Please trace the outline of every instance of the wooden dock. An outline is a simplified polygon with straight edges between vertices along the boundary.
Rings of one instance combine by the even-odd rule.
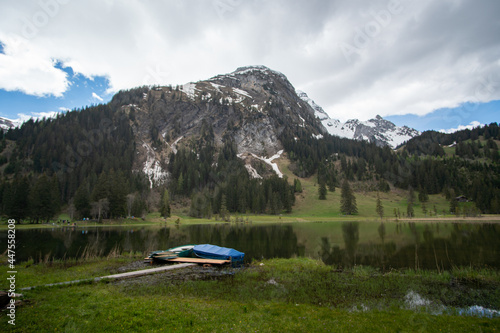
[[[184,263],[182,264],[164,266],[148,269],[142,270],[123,273],[111,275],[95,278],[96,281],[107,279],[115,280],[129,278],[158,273],[171,270],[183,268],[197,265],[193,263]]]
[[[197,265],[194,263],[184,263],[180,264],[171,265],[148,269],[117,274],[99,277],[87,279],[78,280],[70,281],[48,284],[39,286],[20,288],[20,290],[30,290],[34,289],[38,287],[47,287],[58,286],[71,285],[79,283],[84,283],[97,282],[103,280],[116,280],[137,277],[152,274],[159,273],[171,270],[184,268]]]

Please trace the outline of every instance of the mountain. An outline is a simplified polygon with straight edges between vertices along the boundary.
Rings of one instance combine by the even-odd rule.
[[[0,117],[0,128],[2,131],[6,131],[11,128],[14,128],[20,125],[21,124],[17,121],[12,120],[2,117]]]
[[[64,113],[55,118],[31,119],[5,133],[0,141],[0,214],[17,219],[47,220],[64,205],[70,214],[98,219],[102,217],[141,216],[145,212],[159,210],[165,215],[171,202],[183,207],[189,206],[189,215],[195,217],[210,217],[213,213],[226,220],[228,212],[278,214],[291,211],[297,192],[301,192],[299,178],[292,186],[280,167],[286,158],[287,169],[300,178],[314,177],[314,181],[332,191],[345,180],[356,183],[356,189],[364,191],[389,191],[393,188],[422,190],[429,194],[448,193],[447,197],[453,198],[452,192],[473,199],[480,212],[500,212],[500,172],[498,146],[499,134],[498,125],[449,137],[431,133],[423,141],[417,137],[409,141],[404,149],[395,151],[389,148],[419,133],[406,127],[399,128],[380,117],[364,122],[353,119],[343,124],[331,118],[304,93],[297,92],[285,75],[263,66],[249,66],[205,80],[176,86],[145,86],[118,92],[109,103],[91,106]],[[452,139],[457,141],[456,147],[441,147]],[[473,140],[469,144],[458,139]]]
[[[235,142],[238,155],[245,163],[247,168],[253,177],[261,177],[261,173],[272,174],[278,170],[271,162],[271,156],[279,157],[283,151],[283,145],[279,138],[285,130],[307,132],[309,136],[321,137],[326,131],[310,106],[295,93],[295,89],[283,74],[263,66],[240,67],[233,72],[197,82],[192,82],[174,87],[145,87],[116,94],[110,104],[128,114],[133,114],[134,121],[132,125],[136,137],[137,149],[137,157],[134,163],[134,169],[146,173],[151,183],[161,183],[168,179],[167,164],[170,153],[175,152],[181,147],[188,147],[193,140],[198,140],[208,123],[213,133],[215,145],[220,147],[227,138]],[[261,172],[254,169],[260,165]]]
[[[313,109],[317,118],[319,119],[326,130],[329,134],[339,136],[339,137],[372,142],[382,147],[387,145],[393,149],[412,138],[420,135],[420,132],[406,126],[399,127],[378,115],[373,119],[366,121],[361,121],[357,119],[350,119],[343,123],[339,120],[330,118],[330,116],[305,93],[301,91],[297,91],[298,96],[310,105]]]

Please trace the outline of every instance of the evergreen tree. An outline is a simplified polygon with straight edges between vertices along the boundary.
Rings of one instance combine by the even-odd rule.
[[[457,214],[458,210],[458,202],[455,197],[452,197],[450,200],[450,207],[449,209],[451,214]]]
[[[415,196],[414,192],[413,187],[409,186],[408,191],[408,203],[412,203],[412,205],[415,201]]]
[[[384,214],[384,209],[382,205],[379,193],[377,193],[376,209],[377,215],[379,215],[381,219],[383,218]]]
[[[424,189],[426,188],[419,190],[418,198],[420,202],[424,203],[428,201],[429,199],[429,197],[426,190]]]
[[[77,190],[75,194],[74,201],[75,208],[81,218],[88,217],[89,217],[90,213],[91,206],[90,203],[90,196],[86,184],[82,184]]]
[[[93,202],[97,202],[101,199],[108,198],[110,194],[110,187],[111,187],[108,175],[104,172],[102,172],[99,176],[98,180],[92,192],[91,199]]]
[[[302,187],[300,180],[297,178],[295,178],[294,181],[294,189],[295,193],[302,193],[303,190]]]
[[[327,190],[326,185],[324,181],[321,181],[319,185],[318,191],[319,195],[319,200],[326,200],[326,198]]]
[[[221,203],[221,207],[219,213],[220,216],[222,220],[226,221],[229,220],[230,216],[229,217],[229,212],[227,209],[227,200],[225,194],[222,194]]]
[[[342,184],[341,191],[341,199],[340,203],[341,203],[340,209],[343,214],[348,215],[356,214],[357,212],[357,208],[356,199],[350,187],[349,182],[345,179]]]
[[[181,172],[179,177],[177,181],[177,194],[183,195],[184,193],[185,195],[184,188],[185,184],[184,183],[184,178],[182,172]]]
[[[143,216],[143,214],[146,209],[146,205],[144,201],[141,197],[140,195],[135,195],[133,205],[132,203],[131,215],[137,217]]]
[[[16,177],[13,182],[8,185],[4,191],[3,197],[3,201],[5,206],[4,210],[6,215],[10,218],[16,220],[16,223],[19,223],[28,216],[29,210],[28,212],[29,203],[30,185],[29,181],[27,177]]]
[[[167,218],[171,216],[170,197],[167,189],[164,190],[161,200],[160,215],[162,217],[163,217]]]
[[[407,207],[407,216],[411,218],[412,216],[413,218],[414,214],[413,202],[409,201]]]
[[[116,218],[126,215],[126,205],[127,187],[127,183],[124,177],[122,172],[114,173],[112,172],[110,175],[110,186],[108,199],[109,201],[109,212],[111,217]]]
[[[48,178],[46,174],[44,174],[40,177],[39,177],[33,187],[31,188],[29,197],[31,217],[38,223],[41,220],[47,222],[59,211],[59,191],[56,183],[55,183]]]

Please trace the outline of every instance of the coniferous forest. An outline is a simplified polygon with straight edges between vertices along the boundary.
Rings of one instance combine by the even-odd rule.
[[[137,143],[134,134],[134,113],[126,113],[111,103],[106,105],[96,105],[62,114],[54,119],[30,120],[21,126],[4,133],[0,145],[0,209],[2,215],[35,223],[45,222],[56,216],[64,209],[73,218],[89,217],[96,219],[141,216],[148,212],[163,210],[160,196],[167,192],[169,202],[187,202],[192,217],[210,217],[215,214],[223,218],[231,212],[276,214],[292,212],[296,193],[302,190],[299,182],[277,177],[251,178],[243,162],[237,155],[237,147],[229,135],[224,136],[222,144],[216,144],[211,124],[204,122],[199,136],[175,154],[170,154],[168,163],[169,181],[152,187],[143,172],[133,171]],[[496,122],[483,127],[447,134],[430,131],[414,138],[398,149],[382,148],[371,143],[339,138],[328,135],[318,140],[300,126],[284,128],[279,138],[291,163],[290,168],[297,177],[316,176],[321,188],[320,195],[339,187],[346,181],[369,182],[376,185],[373,191],[389,191],[392,186],[405,190],[411,188],[427,194],[444,194],[450,201],[461,194],[473,201],[482,213],[500,213],[500,170],[498,145],[500,131]],[[152,142],[161,149],[162,141]]]

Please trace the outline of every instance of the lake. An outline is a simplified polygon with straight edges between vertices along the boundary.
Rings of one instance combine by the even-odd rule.
[[[386,270],[393,268],[448,269],[454,266],[467,266],[500,268],[500,224],[480,223],[469,224],[465,223],[349,222],[312,222],[306,223],[252,224],[213,224],[158,227],[55,227],[51,229],[16,229],[16,256],[18,263],[31,259],[38,261],[50,259],[77,258],[88,256],[105,256],[110,253],[137,252],[146,254],[154,250],[161,250],[184,244],[200,244],[207,243],[234,248],[245,253],[246,261],[265,258],[285,258],[304,256],[321,259],[327,264],[332,264],[341,267],[350,267],[354,265],[367,265]],[[7,231],[3,229],[0,233],[0,245],[6,249],[7,239]]]

